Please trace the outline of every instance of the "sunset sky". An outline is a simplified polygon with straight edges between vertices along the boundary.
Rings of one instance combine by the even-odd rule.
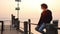
[[[59,21],[60,17],[60,0],[21,0],[20,5],[20,9],[19,14],[20,18],[39,18],[41,14],[42,10],[41,10],[40,6],[42,3],[46,3],[49,7],[50,8],[47,8],[51,10],[53,15],[53,19],[58,19]],[[7,18],[5,19],[10,18],[11,18],[11,14],[14,14],[17,18],[17,10],[16,12],[15,7],[17,7],[17,2],[14,1],[16,0],[0,0],[0,19],[2,19]]]
[[[37,24],[39,19],[41,15],[42,9],[41,11],[41,6],[39,6],[43,3],[47,4],[48,6],[48,10],[49,8],[52,12],[53,20],[59,20],[59,27],[60,25],[60,0],[21,0],[20,4],[19,8],[20,6],[19,17],[19,18],[26,19],[24,18],[29,19],[31,19],[31,23],[36,23]],[[17,11],[15,9],[17,6],[17,2],[14,1],[16,0],[0,0],[0,20],[6,20],[4,19],[8,20],[6,19],[10,20],[11,18],[11,14],[15,15],[17,19]],[[38,34],[37,30],[36,32],[34,28],[35,28],[35,25],[30,26],[32,27],[32,31],[34,34]],[[3,23],[8,25],[11,24],[11,20],[10,22],[7,21],[6,23],[6,21]],[[21,25],[19,26],[24,26],[20,23]],[[33,21],[32,19],[33,17]],[[20,21],[22,21],[21,19]],[[60,31],[59,32],[60,34]],[[39,34],[40,34],[40,33],[39,32]]]

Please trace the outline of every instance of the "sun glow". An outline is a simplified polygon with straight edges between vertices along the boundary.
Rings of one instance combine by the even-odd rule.
[[[21,17],[25,18],[26,15],[26,19],[28,17],[30,16],[33,17],[33,18],[37,16],[37,18],[41,16],[39,16],[41,13],[41,9],[40,5],[43,3],[46,3],[47,4],[49,8],[48,9],[52,10],[54,16],[56,19],[56,16],[58,16],[60,13],[58,12],[60,9],[59,7],[60,5],[59,6],[60,1],[59,3],[60,0],[21,0],[20,5],[20,17]],[[1,3],[0,7],[0,11],[2,11],[0,14],[1,15],[2,13],[2,17],[1,16],[0,18],[3,18],[1,17],[6,18],[4,17],[8,18],[9,17],[10,19],[10,16],[8,15],[14,14],[16,17],[17,11],[16,12],[15,7],[17,7],[17,2],[16,4],[15,0],[5,0],[7,1],[4,0],[0,0],[0,5]],[[55,12],[57,14],[55,17]],[[5,12],[4,13],[4,11],[5,11]],[[6,15],[7,15],[8,16],[6,16]],[[31,16],[31,15],[32,15],[33,16]],[[58,18],[59,17],[57,17],[57,18]],[[5,16],[4,16],[4,15],[5,15]]]

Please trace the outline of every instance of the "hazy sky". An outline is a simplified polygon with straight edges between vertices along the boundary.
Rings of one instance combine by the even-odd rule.
[[[53,21],[55,19],[56,21],[56,19],[60,20],[60,0],[21,0],[20,5],[19,17],[22,18],[27,18],[27,19],[31,18],[29,19],[34,18],[40,18],[41,13],[42,11],[40,6],[42,3],[46,3],[47,4],[49,8],[47,9],[50,9],[52,11],[53,17]],[[17,2],[14,1],[16,0],[0,0],[0,20],[6,18],[6,19],[10,19],[11,18],[11,14],[14,14],[17,18],[17,11],[15,9],[17,6]],[[34,24],[35,22],[38,23],[38,19],[34,19]],[[31,30],[36,34],[34,31],[34,29]],[[6,24],[9,24],[7,21]],[[33,25],[32,27],[34,27]],[[33,20],[32,21],[33,23]],[[59,23],[59,25],[60,25],[60,24]]]
[[[19,13],[20,18],[39,18],[42,10],[41,11],[40,6],[42,3],[46,3],[49,7],[49,9],[52,11],[53,15],[53,19],[60,19],[60,0],[21,0],[20,5],[20,12],[19,10],[20,15]],[[15,7],[17,7],[17,2],[14,1],[16,0],[0,0],[0,18],[11,18],[11,14],[15,14],[13,15],[17,16],[17,10],[16,12]]]

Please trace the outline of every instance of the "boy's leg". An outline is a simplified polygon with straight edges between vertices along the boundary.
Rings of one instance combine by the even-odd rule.
[[[38,24],[35,28],[35,30],[39,32],[39,30],[40,26],[44,23],[42,23]]]
[[[45,24],[43,23],[39,29],[39,32],[43,34],[44,34],[46,33],[42,30],[45,28]]]

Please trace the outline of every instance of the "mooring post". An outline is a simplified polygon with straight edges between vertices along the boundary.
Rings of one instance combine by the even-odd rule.
[[[24,21],[24,34],[28,34],[28,21]]]
[[[18,29],[19,31],[20,22],[17,17],[16,19],[16,23],[15,23],[17,31]]]
[[[58,28],[57,30],[58,26],[58,20],[54,20],[53,23],[56,28],[55,31],[56,34],[58,34]]]
[[[55,31],[54,26],[53,24],[47,24],[46,29],[46,34],[55,34],[55,33],[54,29]]]
[[[17,24],[17,30],[21,30],[19,29],[20,25],[20,21],[18,19]]]
[[[15,26],[17,30],[19,30],[20,22],[17,17],[15,20]]]
[[[54,24],[47,24],[46,29],[46,34],[58,34],[58,28],[57,30],[58,24],[58,20],[54,20],[53,23]]]

